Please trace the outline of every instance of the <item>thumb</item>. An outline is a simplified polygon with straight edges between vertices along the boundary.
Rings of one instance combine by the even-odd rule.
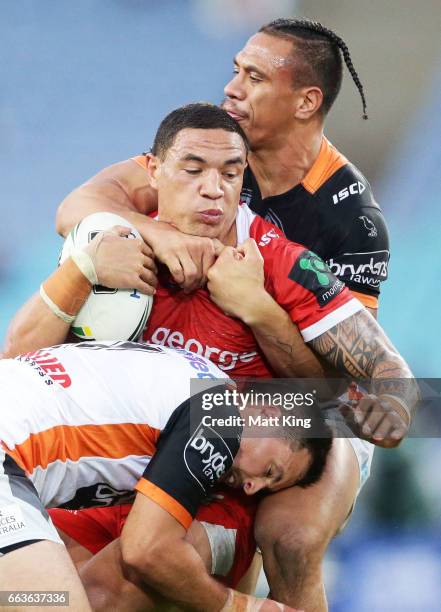
[[[236,258],[235,255],[236,250],[234,247],[222,245],[222,250],[219,255],[218,257],[218,261],[221,260]]]

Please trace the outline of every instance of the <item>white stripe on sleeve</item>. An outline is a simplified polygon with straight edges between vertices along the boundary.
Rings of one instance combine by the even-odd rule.
[[[305,342],[308,342],[321,335],[336,325],[364,308],[363,304],[357,298],[352,298],[352,299],[327,315],[317,322],[301,330],[300,330]]]

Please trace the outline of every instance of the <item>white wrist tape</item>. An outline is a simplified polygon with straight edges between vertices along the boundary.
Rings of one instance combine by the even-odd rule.
[[[283,611],[286,607],[284,605],[275,601],[257,598],[253,596],[244,594],[229,588],[228,591],[228,596],[226,602],[219,612],[238,612],[239,610],[242,612],[257,612],[263,608],[268,609],[268,604],[271,606],[270,609]]]
[[[45,291],[42,284],[40,286],[40,295],[42,299],[52,312],[54,314],[59,318],[65,322],[65,323],[70,324],[75,320],[76,316],[74,315],[70,315],[62,311],[50,298]]]
[[[77,248],[72,252],[71,257],[80,270],[93,286],[94,285],[98,284],[98,279],[93,261],[89,254],[84,251]]]
[[[393,401],[397,402],[403,409],[408,418],[409,421],[408,421],[407,425],[409,425],[411,420],[411,413],[409,409],[405,403],[402,399],[394,395],[385,393],[383,393],[378,396],[381,399],[388,399],[392,400],[392,404],[393,406]]]

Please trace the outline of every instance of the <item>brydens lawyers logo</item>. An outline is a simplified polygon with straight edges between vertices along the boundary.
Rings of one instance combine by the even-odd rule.
[[[330,269],[335,275],[340,277],[345,281],[350,281],[373,288],[378,288],[381,282],[387,279],[388,275],[389,250],[382,250],[370,252],[345,253],[338,257],[338,262],[331,258],[328,262]]]
[[[297,283],[314,294],[318,303],[322,307],[328,303],[343,290],[344,284],[335,277],[325,262],[314,253],[308,250],[304,250],[294,264],[288,276],[288,278]]]
[[[189,472],[202,488],[204,492],[216,483],[216,482],[232,464],[233,458],[231,451],[222,437],[213,429],[207,426],[203,426],[201,422],[190,439],[187,443],[184,450],[184,461]]]

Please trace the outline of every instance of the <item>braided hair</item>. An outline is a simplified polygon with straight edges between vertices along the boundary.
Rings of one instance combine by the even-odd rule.
[[[295,41],[295,81],[300,86],[305,86],[315,82],[321,89],[323,93],[322,112],[326,114],[334,102],[340,90],[343,70],[341,54],[361,97],[363,109],[363,119],[367,119],[367,109],[363,86],[354,68],[348,48],[344,41],[335,33],[318,22],[307,19],[287,18],[279,18],[261,27],[259,31],[267,34],[289,39]]]

